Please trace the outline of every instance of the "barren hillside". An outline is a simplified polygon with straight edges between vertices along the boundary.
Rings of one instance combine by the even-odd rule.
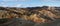
[[[60,14],[59,10],[53,9],[54,10],[50,9],[49,10],[46,6],[46,9],[45,7],[34,9],[22,8],[16,9],[10,8],[0,7],[0,19],[1,19],[0,23],[4,21],[2,21],[2,19],[6,19],[7,17],[8,21],[7,21],[8,23],[10,19],[11,20],[14,18],[20,18],[20,20],[23,19],[28,22],[28,21],[32,21],[32,22],[40,24],[38,23],[42,24],[40,23],[53,23],[56,19],[60,19]],[[44,8],[45,8],[45,9],[44,10]],[[3,23],[3,24],[4,24],[5,23]]]

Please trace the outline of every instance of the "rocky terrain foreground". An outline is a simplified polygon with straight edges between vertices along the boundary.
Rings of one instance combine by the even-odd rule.
[[[10,7],[0,7],[0,26],[60,26],[60,7],[50,7],[44,6],[42,7],[34,7],[22,8]]]

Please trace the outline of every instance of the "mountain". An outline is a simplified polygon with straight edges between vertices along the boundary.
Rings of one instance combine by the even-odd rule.
[[[27,22],[30,21],[34,22],[35,23],[53,23],[53,21],[57,20],[55,19],[60,19],[60,7],[54,7],[44,6],[42,7],[33,7],[23,8],[19,8],[13,7],[15,8],[11,7],[13,8],[9,7],[0,7],[0,19],[6,19],[6,17],[9,21],[10,20],[14,18],[22,18],[19,20],[23,19],[27,21]]]

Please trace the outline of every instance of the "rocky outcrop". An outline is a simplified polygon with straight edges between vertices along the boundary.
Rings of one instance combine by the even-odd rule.
[[[4,8],[2,7],[3,9],[0,8],[0,19],[7,18],[7,19],[11,20],[12,18],[20,18],[19,20],[23,19],[28,22],[29,21],[33,22],[33,23],[41,24],[41,23],[53,23],[56,19],[60,19],[60,15],[59,15],[60,13],[59,10],[55,10],[55,9],[52,10],[51,9],[49,9],[46,7],[46,8],[45,7],[41,7],[41,8],[37,7],[38,9],[27,9],[27,8],[11,9],[11,8]],[[22,22],[22,23],[24,23]],[[45,9],[44,8],[45,8]],[[28,23],[27,24],[28,24]]]

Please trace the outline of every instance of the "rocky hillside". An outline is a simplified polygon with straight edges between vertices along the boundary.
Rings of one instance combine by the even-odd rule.
[[[19,9],[15,8],[11,8],[7,7],[9,8],[5,7],[0,7],[0,19],[3,19],[8,18],[6,19],[11,20],[13,18],[21,18],[27,21],[31,21],[35,23],[51,23],[55,21],[56,19],[60,19],[60,10],[56,9],[51,9],[53,8],[49,9],[49,7],[39,7],[27,8],[17,8]],[[37,9],[34,9],[35,8]],[[1,22],[1,21],[0,20],[0,22]]]

